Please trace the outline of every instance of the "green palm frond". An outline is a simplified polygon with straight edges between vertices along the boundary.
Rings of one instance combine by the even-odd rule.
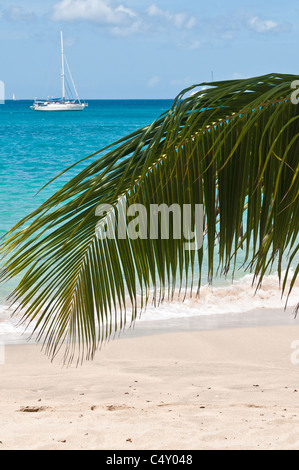
[[[54,356],[62,343],[67,343],[66,358],[71,361],[77,352],[81,358],[92,358],[99,345],[126,326],[128,311],[132,323],[151,300],[158,304],[165,298],[171,299],[177,291],[183,299],[187,292],[199,293],[204,250],[192,251],[184,249],[182,240],[170,236],[168,240],[144,238],[98,240],[95,229],[98,223],[106,224],[112,215],[119,215],[122,203],[128,207],[134,204],[143,204],[147,209],[152,204],[203,204],[204,210],[209,278],[214,278],[215,258],[222,272],[234,271],[239,250],[244,247],[245,261],[256,275],[259,284],[276,259],[282,292],[285,292],[290,268],[298,253],[299,189],[298,169],[299,139],[299,108],[290,101],[292,83],[297,76],[272,74],[250,79],[205,83],[185,89],[174,101],[170,110],[151,124],[97,152],[102,154],[36,210],[11,229],[3,241],[0,252],[8,258],[1,271],[2,281],[24,275],[9,299],[25,311],[23,321],[36,321],[36,330],[45,343],[47,354]],[[112,212],[99,218],[95,209],[101,204],[112,205]],[[282,258],[286,253],[289,257],[286,273],[282,279]],[[297,265],[289,289],[290,294],[298,273]],[[205,90],[189,94],[199,86],[207,86]]]

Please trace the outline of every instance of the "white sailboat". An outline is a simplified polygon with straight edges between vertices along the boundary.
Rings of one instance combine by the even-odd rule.
[[[61,57],[62,61],[61,72],[61,78],[62,98],[50,98],[43,100],[35,99],[34,104],[30,108],[36,111],[81,111],[89,105],[86,103],[82,103],[79,98],[72,76],[64,53],[63,33],[61,30]],[[71,100],[66,98],[65,66],[66,64],[76,96],[76,99]]]
[[[14,93],[13,92],[12,99],[14,101],[16,101],[16,98]]]

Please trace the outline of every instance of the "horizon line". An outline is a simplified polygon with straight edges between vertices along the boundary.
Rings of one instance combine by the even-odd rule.
[[[135,100],[135,101],[142,100],[148,100],[157,101],[159,100],[172,101],[175,99],[173,98],[80,98],[80,101],[88,101],[86,100],[93,101],[116,101]],[[10,99],[5,99],[5,102],[10,101],[14,102],[23,101],[34,101],[35,98],[19,98],[15,99],[9,98]],[[43,98],[38,98],[41,99]]]

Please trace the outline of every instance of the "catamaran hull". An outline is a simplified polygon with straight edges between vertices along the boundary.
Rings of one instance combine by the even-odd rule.
[[[36,111],[62,111],[81,111],[87,106],[83,104],[79,105],[80,104],[76,105],[34,105],[30,108]]]

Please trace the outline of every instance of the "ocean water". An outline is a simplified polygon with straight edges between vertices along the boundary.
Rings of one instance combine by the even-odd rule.
[[[30,109],[31,101],[7,101],[5,105],[0,105],[0,136],[1,140],[0,159],[0,187],[1,193],[0,216],[0,236],[4,235],[18,220],[36,208],[81,169],[92,160],[80,164],[39,193],[41,187],[67,167],[101,148],[151,122],[158,117],[171,106],[171,100],[89,100],[89,107],[82,112],[66,113],[38,113]],[[174,317],[229,312],[242,312],[250,309],[283,307],[285,300],[280,298],[277,276],[273,274],[265,279],[263,288],[254,296],[255,289],[251,285],[252,277],[241,269],[236,274],[236,281],[232,284],[231,279],[216,278],[214,287],[205,286],[199,299],[188,299],[184,302],[166,303],[157,309],[149,307],[143,319],[165,319]],[[10,318],[11,312],[5,299],[13,287],[13,283],[0,285],[0,340],[18,336],[21,330],[16,327],[16,320]],[[295,305],[299,298],[299,287],[297,283],[288,304]],[[205,267],[203,273],[205,278]]]

